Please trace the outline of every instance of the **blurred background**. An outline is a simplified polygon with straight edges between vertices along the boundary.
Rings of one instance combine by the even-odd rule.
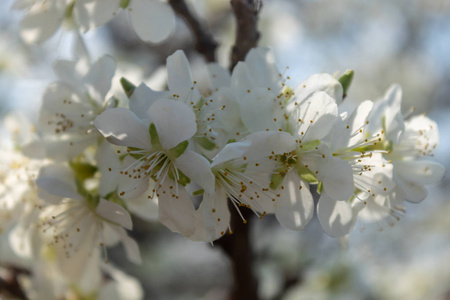
[[[349,104],[378,99],[393,82],[403,86],[403,103],[405,113],[415,106],[415,113],[425,113],[438,123],[441,140],[434,157],[450,169],[450,25],[450,0],[382,0],[374,1],[352,0],[265,0],[260,19],[261,45],[272,47],[279,69],[291,77],[290,84],[294,86],[309,75],[318,72],[343,72],[348,69],[355,69],[355,77],[347,100]],[[324,235],[316,219],[303,232],[293,232],[282,229],[275,220],[268,217],[251,223],[259,287],[262,299],[450,299],[450,180],[447,175],[440,184],[429,188],[429,198],[417,205],[406,204],[407,214],[392,227],[387,224],[357,223],[349,237],[348,250],[342,250],[338,241]],[[191,242],[157,224],[151,224],[135,219],[137,231],[133,233],[140,245],[144,263],[139,268],[124,261],[121,247],[111,251],[111,260],[126,269],[128,273],[141,279],[148,299],[225,299],[232,282],[230,264],[219,248],[206,244]],[[55,77],[50,66],[55,58],[72,58],[73,36],[63,30],[43,45],[28,47],[19,39],[18,28],[21,12],[11,11],[12,0],[3,0],[0,4],[0,116],[17,109],[25,112],[32,120],[36,120],[43,90]],[[118,64],[115,94],[123,98],[117,79],[124,76],[136,83],[144,81],[156,89],[164,87],[164,59],[178,49],[184,49],[194,68],[202,63],[202,57],[195,52],[190,32],[183,20],[178,19],[175,34],[166,42],[157,46],[144,44],[133,34],[127,15],[123,14],[108,25],[84,35],[88,49],[94,59],[106,53],[114,56]],[[228,64],[230,48],[234,40],[234,20],[227,0],[191,0],[187,1],[202,21],[207,25],[219,43],[218,60],[224,67]]]

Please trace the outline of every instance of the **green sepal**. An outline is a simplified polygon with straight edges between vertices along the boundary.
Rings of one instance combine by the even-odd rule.
[[[130,2],[130,0],[121,0],[120,5],[121,8],[126,9],[128,6]]]
[[[283,182],[284,178],[286,175],[287,174],[283,172],[281,173],[276,173],[272,174],[270,184],[270,189],[275,190],[277,189],[279,185]]]
[[[322,193],[323,189],[323,182],[319,182],[317,188],[317,193],[320,194]]]
[[[347,70],[338,80],[341,84],[343,88],[343,98],[345,98],[351,85],[354,75],[354,71],[352,70]]]
[[[319,140],[312,140],[314,141],[305,142],[307,143],[302,143],[300,146],[300,152],[303,151],[307,151],[315,149],[317,146],[321,144],[321,141]]]
[[[149,132],[150,134],[152,147],[155,149],[161,149],[161,145],[156,128],[157,127],[153,124],[155,123],[151,123],[149,127]]]
[[[297,164],[296,167],[295,167],[298,173],[298,174],[302,179],[311,184],[318,183],[318,181],[316,177],[311,170],[304,166],[300,164]]]
[[[89,192],[84,186],[83,182],[78,178],[77,179],[76,177],[75,182],[77,193],[84,197],[89,205],[91,207],[94,209],[97,207],[100,200],[100,196],[99,195],[95,195]]]
[[[206,137],[204,136],[202,137],[198,137],[194,138],[197,143],[203,148],[207,150],[211,150],[215,149],[216,145],[216,144]]]
[[[91,178],[94,176],[98,169],[97,167],[90,164],[86,163],[71,161],[70,160],[69,164],[74,173],[76,178],[80,180],[83,183],[86,179]]]
[[[167,156],[172,160],[174,160],[183,154],[187,148],[189,144],[190,143],[186,140],[182,142],[178,144],[178,145],[171,149],[167,152]]]
[[[119,205],[126,209],[127,209],[127,206],[125,201],[121,198],[119,196],[117,193],[117,191],[114,191],[108,194],[104,197],[103,198],[111,202]]]
[[[75,1],[74,1],[68,5],[65,10],[64,15],[65,19],[68,20],[66,19],[71,19],[73,15],[74,5],[75,7]]]
[[[128,155],[132,157],[137,160],[143,157],[148,154],[143,153],[145,154],[128,153]],[[143,149],[141,149],[132,147],[128,147],[129,150],[132,151],[138,151]]]
[[[122,77],[120,80],[121,85],[124,91],[128,98],[130,98],[132,95],[136,87],[135,85],[126,79],[127,78]],[[127,5],[128,5],[129,0],[122,0],[122,1],[121,5],[123,2],[127,2],[126,6]]]
[[[192,195],[194,196],[198,196],[203,195],[205,191],[203,190],[205,189],[200,189],[198,190],[193,192]]]
[[[177,169],[179,180],[178,178],[177,183],[181,184],[181,185],[185,186],[191,182],[190,178],[188,177],[178,169],[178,171]],[[168,177],[175,181],[176,180],[174,176],[173,172],[169,172]]]

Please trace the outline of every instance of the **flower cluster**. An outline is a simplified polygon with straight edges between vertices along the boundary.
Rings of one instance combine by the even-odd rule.
[[[391,223],[401,215],[403,201],[419,202],[427,197],[426,185],[440,181],[445,171],[443,166],[426,158],[432,155],[438,143],[438,130],[435,123],[424,115],[404,117],[401,111],[401,88],[395,84],[378,101],[364,101],[352,111],[345,111],[341,104],[351,81],[352,72],[346,73],[338,79],[328,74],[314,74],[296,86],[289,86],[290,77],[279,73],[269,49],[255,47],[231,73],[217,64],[207,65],[208,76],[200,86],[192,77],[188,60],[181,50],[167,58],[168,90],[154,91],[143,83],[137,86],[122,77],[121,82],[129,101],[124,105],[114,97],[107,98],[115,70],[114,60],[106,55],[90,65],[85,60],[56,62],[53,67],[60,80],[49,85],[44,94],[38,129],[20,147],[27,158],[14,149],[3,155],[12,165],[3,172],[0,196],[1,230],[7,232],[13,252],[34,259],[33,269],[46,270],[45,276],[57,278],[58,287],[39,290],[45,293],[55,293],[49,299],[68,292],[83,295],[106,288],[100,272],[109,273],[113,285],[117,276],[126,276],[107,264],[107,247],[121,242],[129,261],[140,263],[138,244],[126,233],[132,229],[131,213],[147,221],[157,220],[171,230],[195,241],[212,242],[231,232],[230,215],[238,213],[246,224],[242,210],[251,210],[259,219],[272,213],[284,228],[301,231],[316,214],[325,233],[333,237],[341,237],[348,234],[358,219]],[[37,276],[29,278],[29,292],[33,293],[41,278]],[[102,1],[76,1],[73,10],[79,5]],[[46,1],[45,5],[61,5],[61,1]]]
[[[130,21],[135,32],[140,39],[147,42],[159,43],[166,39],[172,32],[175,26],[175,17],[173,11],[167,3],[157,0],[16,0],[13,6],[14,9],[21,10],[26,10],[27,12],[21,23],[20,30],[22,38],[28,43],[37,43],[45,41],[54,35],[62,25],[70,29],[80,30],[83,32],[99,27],[107,23],[113,19],[119,11],[123,10],[128,12]]]

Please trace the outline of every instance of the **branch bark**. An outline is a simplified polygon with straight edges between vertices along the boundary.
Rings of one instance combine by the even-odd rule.
[[[184,0],[168,0],[169,3],[174,11],[184,19],[191,29],[194,35],[196,40],[195,45],[196,50],[204,56],[208,62],[216,62],[215,51],[218,45],[211,34],[205,29],[197,18],[196,18],[187,5]]]
[[[232,71],[239,61],[243,61],[250,50],[256,46],[260,37],[257,27],[258,17],[262,4],[262,0],[231,0],[231,5],[237,22],[235,43],[232,49],[230,67],[230,71]]]
[[[238,213],[235,210],[234,206],[230,205],[231,213],[232,211],[230,224],[234,234],[227,234],[217,241],[214,244],[220,246],[227,255],[231,261],[234,281],[234,285],[229,298],[231,300],[257,300],[258,298],[257,290],[258,284],[253,271],[254,254],[251,246],[250,233],[250,221],[248,224],[244,224]],[[251,211],[247,209],[243,209],[241,212],[246,220],[251,219],[252,215]]]

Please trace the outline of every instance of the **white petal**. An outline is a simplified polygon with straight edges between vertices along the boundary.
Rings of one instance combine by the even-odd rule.
[[[323,185],[324,192],[329,196],[336,200],[347,200],[352,196],[354,189],[353,176],[353,172],[351,167],[349,163],[339,158],[334,158],[328,159],[326,158],[319,168],[319,173],[322,177]]]
[[[20,25],[20,33],[25,42],[30,43],[40,43],[50,38],[57,30],[60,26],[64,18],[65,4],[60,1],[47,1],[47,3],[39,4],[35,5],[27,15],[25,16]],[[46,5],[46,8],[41,7],[41,5]]]
[[[276,211],[276,218],[283,227],[293,230],[303,230],[305,226],[309,223],[313,216],[314,210],[314,201],[307,183],[300,179],[298,175],[294,172],[289,172],[283,183],[284,189],[283,188],[281,198],[277,201],[278,207]]]
[[[196,104],[200,98],[200,94],[194,86],[193,80],[191,72],[189,63],[183,51],[179,50],[167,58],[168,85],[171,93],[178,95],[180,100],[187,104],[193,103]]]
[[[36,181],[37,186],[42,189],[49,193],[60,197],[81,200],[84,198],[77,193],[74,179],[72,171],[67,167],[63,165],[52,164],[43,167],[40,169],[38,177]]]
[[[134,215],[146,221],[154,221],[158,220],[158,200],[156,196],[157,195],[153,195],[153,190],[156,184],[150,179],[149,184],[147,191],[140,196],[132,198],[126,200],[126,204],[129,211]],[[149,198],[150,195],[153,198]]]
[[[145,177],[139,178],[136,176],[130,176],[127,171],[122,173],[119,173],[118,178],[118,183],[117,192],[124,200],[133,199],[142,195],[148,190],[150,183],[154,182]],[[130,156],[126,156],[123,160],[122,165],[124,169],[136,161],[135,159]]]
[[[343,146],[344,147],[354,145],[362,139],[361,135],[356,135],[353,137],[350,136],[357,131],[365,126],[368,117],[373,107],[373,102],[368,100],[363,102],[356,108],[345,122],[345,127],[343,132],[344,136],[341,134],[335,136],[335,140],[347,141]],[[338,146],[334,148],[339,149]],[[346,126],[349,126],[348,129]]]
[[[100,201],[96,209],[96,213],[103,218],[121,226],[129,230],[132,230],[132,222],[131,217],[128,212],[121,206],[115,203],[106,200],[100,197]]]
[[[99,190],[100,196],[105,196],[110,193],[116,190],[118,182],[119,174],[119,170],[121,167],[121,163],[117,154],[110,143],[103,141],[98,148],[96,157],[97,159],[97,163],[100,173]]]
[[[345,201],[336,201],[333,199],[329,198],[326,194],[322,194],[318,204],[317,210],[318,218],[323,230],[332,237],[340,237],[345,235],[349,233],[354,224],[354,219],[352,215],[352,210],[349,204]]]
[[[111,20],[115,15],[120,6],[120,0],[79,0],[75,2],[74,11],[73,11],[76,22],[79,24],[81,29],[85,32],[89,29],[96,28],[105,24]]]
[[[231,83],[231,77],[229,71],[218,64],[216,63],[210,63],[207,67],[209,75],[210,81],[210,85],[213,91],[214,91],[221,88],[222,87],[229,87]]]
[[[165,99],[160,99],[151,106],[148,112],[150,120],[155,125],[162,148],[168,150],[176,146],[180,143],[191,138],[195,133],[197,129],[195,114],[190,107],[183,103],[177,101]]]
[[[94,124],[106,139],[112,143],[117,145],[133,147],[141,149],[151,149],[150,135],[148,131],[148,127],[133,113],[129,110],[125,108],[113,108],[106,110],[95,119]]]
[[[235,67],[231,76],[231,83],[232,91],[234,92],[236,101],[240,103],[243,102],[242,99],[247,94],[249,89],[251,90],[255,85],[248,69],[247,65],[243,62],[239,62]]]
[[[101,105],[104,101],[107,94],[111,87],[111,83],[115,72],[116,64],[114,60],[111,56],[106,55],[102,57],[92,65],[88,73],[85,77],[84,80],[88,88],[89,93],[90,97],[97,101],[97,103]]]
[[[334,99],[324,92],[319,91],[312,94],[307,101],[296,106],[295,110],[291,114],[291,121],[296,123],[294,136],[305,141],[310,141],[324,138],[331,130],[338,115],[337,105]]]
[[[245,62],[254,81],[258,86],[262,87],[267,90],[269,88],[276,93],[278,92],[281,87],[281,79],[279,70],[277,69],[273,55],[269,48],[262,47],[258,47],[250,50],[245,59]]]
[[[277,131],[286,127],[285,125],[286,121],[284,116],[285,112],[281,109],[279,103],[272,100],[276,98],[276,94],[272,91],[270,91],[266,88],[258,88],[250,90],[250,88],[245,95],[241,97],[240,102],[241,120],[250,132],[264,131],[268,129],[271,131]]]
[[[125,230],[121,227],[117,226],[113,226],[114,231],[119,235],[124,246],[127,257],[127,259],[136,264],[141,264],[142,262],[141,256],[140,254],[139,247],[135,240],[129,237]]]
[[[177,185],[173,180],[166,178],[158,191],[159,205],[159,218],[160,222],[172,231],[180,233],[184,236],[188,237],[192,235],[195,231],[196,220],[195,215],[196,211],[191,199],[183,186],[178,185],[178,194],[175,198],[172,193],[175,193],[174,188],[170,189],[171,185],[173,188]]]
[[[397,196],[398,197],[403,200],[403,199],[413,203],[419,203],[425,199],[426,199],[428,193],[426,188],[423,184],[419,184],[406,181],[399,177],[396,177],[397,190],[401,191],[400,192]]]
[[[267,157],[274,154],[282,154],[290,152],[296,148],[297,144],[293,136],[288,133],[284,132],[277,132],[259,131],[261,132],[256,132],[249,135],[242,140],[242,142],[247,141],[247,140],[251,141],[251,145],[246,152],[247,155],[253,159],[257,159]]]
[[[337,79],[330,75],[325,73],[320,74],[315,74],[310,76],[298,85],[294,92],[295,92],[295,96],[292,100],[292,102],[296,101],[299,103],[306,99],[315,92],[320,91],[326,92],[330,96],[335,100],[338,104],[342,102],[343,96],[343,90],[342,86]]]
[[[130,99],[129,104],[130,110],[137,115],[140,119],[144,120],[149,118],[147,112],[152,104],[157,100],[166,96],[167,96],[167,92],[162,92],[154,91],[143,83],[136,87]]]
[[[441,181],[445,174],[445,167],[439,163],[433,161],[423,160],[405,160],[401,161],[394,161],[394,171],[403,179],[412,183],[423,185],[433,184],[437,183]]]
[[[175,162],[175,166],[179,169],[188,177],[194,182],[201,186],[203,189],[209,193],[214,193],[215,185],[215,178],[211,170],[211,166],[209,162],[206,158],[199,154],[190,150],[186,150],[181,156],[179,156]]]
[[[219,189],[216,194],[211,194],[205,193],[201,204],[198,210],[199,217],[203,218],[203,225],[206,232],[206,237],[205,242],[211,242],[217,239],[226,233],[229,227],[230,219],[231,215],[228,206],[228,200],[225,193],[224,189]],[[199,229],[195,230],[199,232]]]
[[[213,159],[211,166],[212,167],[216,166],[224,162],[237,158],[242,157],[247,151],[251,145],[251,141],[249,139],[248,141],[238,142],[227,144]]]
[[[175,17],[173,11],[167,3],[155,0],[132,0],[130,6],[130,16],[131,22],[136,33],[142,40],[146,42],[159,43],[165,40],[173,32],[175,25]]]

